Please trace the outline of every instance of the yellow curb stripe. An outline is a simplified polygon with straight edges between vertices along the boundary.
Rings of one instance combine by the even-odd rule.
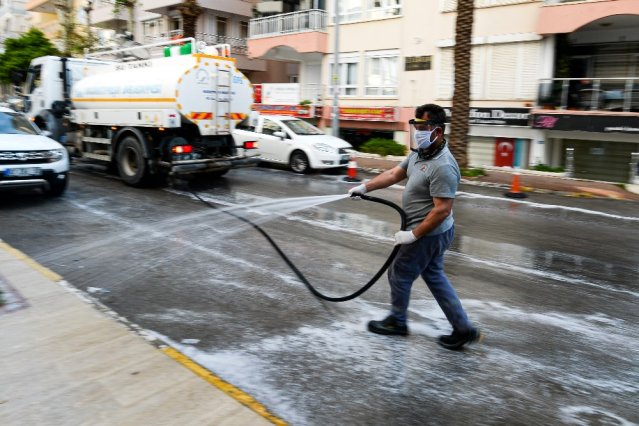
[[[180,352],[170,347],[161,349],[165,354],[181,364],[214,386],[274,424],[284,426],[288,424],[272,414],[261,404],[252,397],[246,393],[227,382],[216,376]]]
[[[0,242],[0,246],[4,251],[25,262],[32,268],[40,273],[47,278],[53,281],[61,281],[63,277],[38,263],[19,250],[18,250],[3,242]]]

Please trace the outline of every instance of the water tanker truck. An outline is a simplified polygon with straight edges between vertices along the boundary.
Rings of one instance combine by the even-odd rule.
[[[235,59],[230,57],[230,45],[208,46],[191,38],[182,40],[139,46],[134,46],[87,55],[83,58],[67,58],[51,56],[36,58],[31,62],[27,77],[25,110],[32,119],[55,139],[63,143],[73,156],[106,163],[118,172],[124,182],[136,186],[167,176],[181,176],[204,173],[220,176],[233,168],[251,166],[259,161],[252,142],[237,148],[231,135],[236,123],[248,116],[253,100],[253,90],[247,78],[236,68]]]

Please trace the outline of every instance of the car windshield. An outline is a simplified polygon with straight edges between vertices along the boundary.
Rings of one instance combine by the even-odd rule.
[[[19,113],[4,112],[0,112],[0,134],[18,134],[37,135],[38,133],[27,117]]]
[[[284,124],[286,124],[295,134],[300,135],[320,135],[325,134],[321,130],[314,126],[302,120],[283,120]]]

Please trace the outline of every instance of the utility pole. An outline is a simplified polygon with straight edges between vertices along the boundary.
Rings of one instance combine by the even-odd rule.
[[[332,119],[332,132],[334,137],[339,137],[339,98],[340,84],[339,61],[339,19],[338,0],[334,0],[334,24],[335,28],[334,33],[335,38],[334,41],[334,52],[333,61],[332,80],[333,96]]]
[[[87,42],[88,48],[93,48],[94,39],[93,34],[91,27],[91,13],[93,9],[93,0],[87,0],[84,6],[84,10],[86,14],[87,24]]]

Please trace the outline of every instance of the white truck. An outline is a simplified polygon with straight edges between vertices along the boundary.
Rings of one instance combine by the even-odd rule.
[[[345,167],[355,152],[349,143],[336,137],[324,134],[321,130],[307,122],[295,117],[272,115],[261,115],[253,112],[245,120],[238,124],[232,133],[237,145],[256,141],[261,161],[288,165],[295,173],[305,173],[313,169],[321,169]]]
[[[116,169],[124,182],[138,187],[160,177],[207,173],[220,176],[233,168],[250,166],[258,163],[257,154],[251,151],[252,143],[237,148],[231,134],[236,124],[248,116],[253,99],[253,89],[246,77],[236,68],[235,60],[229,56],[229,45],[208,46],[191,38],[175,41],[130,47],[92,54],[80,59],[49,56],[33,59],[27,75],[25,112],[42,128],[47,130],[53,138],[63,143],[73,156],[104,162]]]

